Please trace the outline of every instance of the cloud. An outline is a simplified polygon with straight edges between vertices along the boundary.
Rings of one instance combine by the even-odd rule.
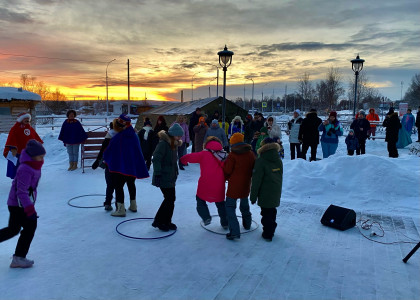
[[[14,24],[29,24],[34,23],[34,21],[29,13],[21,12],[16,12],[9,9],[0,7],[0,23],[5,22],[11,23]]]

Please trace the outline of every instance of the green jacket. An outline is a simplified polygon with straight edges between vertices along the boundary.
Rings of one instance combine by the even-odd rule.
[[[166,132],[162,130],[157,134],[160,140],[153,154],[152,163],[153,161],[153,174],[152,185],[155,185],[155,176],[161,176],[160,183],[160,188],[171,188],[175,187],[176,180],[178,175],[177,154],[177,148],[183,141],[175,141],[175,149],[171,149],[171,140],[169,136]]]
[[[257,159],[254,166],[252,178],[250,200],[253,204],[258,201],[258,205],[263,208],[271,208],[278,207],[280,204],[281,193],[282,189],[283,169],[283,165],[278,153],[280,146],[276,143],[262,145],[258,151],[259,156]]]

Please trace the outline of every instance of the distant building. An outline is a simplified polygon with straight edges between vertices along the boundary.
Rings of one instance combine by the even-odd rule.
[[[41,96],[35,93],[30,92],[22,89],[23,88],[7,87],[0,87],[0,133],[8,133],[10,129],[16,122],[17,115],[23,112],[27,112],[31,114],[32,118],[31,125],[35,128],[35,123],[36,115],[35,106],[41,102]]]
[[[167,103],[140,114],[140,116],[137,120],[136,129],[139,130],[143,127],[144,120],[147,116],[151,121],[154,127],[159,116],[163,115],[169,127],[174,122],[179,114],[187,117],[187,124],[191,115],[196,110],[197,106],[201,108],[203,114],[207,114],[210,119],[216,110],[218,111],[221,118],[222,113],[222,109],[223,97],[212,97],[203,99],[185,102]],[[226,117],[229,122],[236,116],[239,115],[244,121],[248,112],[244,109],[233,102],[226,99]]]

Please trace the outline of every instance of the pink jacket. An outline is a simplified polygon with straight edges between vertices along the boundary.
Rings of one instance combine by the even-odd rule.
[[[182,164],[186,165],[188,163],[200,163],[200,177],[198,181],[197,194],[199,198],[208,202],[220,202],[224,201],[225,193],[225,181],[223,167],[224,162],[219,160],[208,150],[219,151],[223,150],[222,145],[215,141],[211,141],[206,144],[204,151],[196,152],[182,156],[180,160]]]

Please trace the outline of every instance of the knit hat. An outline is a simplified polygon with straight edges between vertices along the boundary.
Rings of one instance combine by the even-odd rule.
[[[301,113],[302,112],[298,109],[297,109],[293,112],[296,112],[299,116]]]
[[[268,132],[268,128],[266,127],[262,127],[260,130],[260,132],[263,132],[267,134]]]
[[[231,136],[230,141],[229,141],[231,145],[233,145],[239,143],[243,143],[244,141],[244,135],[238,132],[236,133],[235,133]]]
[[[184,131],[181,126],[177,123],[175,123],[169,128],[168,132],[170,136],[178,136],[182,137],[184,135]]]
[[[201,122],[205,122],[205,118],[204,117],[200,117],[199,120],[199,124]]]
[[[33,139],[29,140],[26,146],[25,151],[30,157],[36,157],[34,156],[44,155],[46,152],[42,144],[37,141]]]
[[[29,113],[25,112],[21,113],[17,116],[17,122],[22,122],[24,119],[29,118],[29,121],[31,121],[31,115]]]
[[[148,125],[152,126],[152,124],[149,118],[146,118],[144,123],[144,127]]]
[[[350,128],[349,133],[354,133],[354,131],[355,130],[351,129]]]
[[[331,111],[329,115],[331,117],[332,116],[336,118],[337,118],[337,113],[335,111]]]
[[[275,140],[269,137],[266,138],[262,141],[260,145],[262,146],[267,144],[274,143],[275,143]]]
[[[212,124],[218,124],[218,120],[214,119],[212,120]]]
[[[388,114],[393,114],[394,112],[394,108],[392,107],[390,107]]]
[[[121,126],[119,127],[124,127],[130,125],[131,121],[131,119],[125,114],[121,114],[117,120],[117,125]]]
[[[360,110],[358,114],[361,115],[366,116],[365,111],[364,110]]]

